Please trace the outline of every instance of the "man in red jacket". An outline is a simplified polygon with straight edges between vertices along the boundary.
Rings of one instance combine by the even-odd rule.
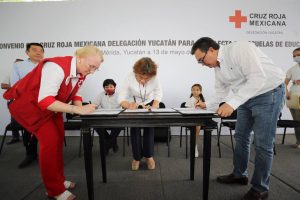
[[[75,183],[70,181],[65,180],[64,173],[63,153],[62,152],[64,137],[64,127],[62,113],[64,112],[68,113],[85,114],[95,111],[96,104],[89,104],[82,107],[82,97],[77,92],[88,74],[94,73],[98,69],[103,61],[103,52],[94,46],[86,46],[76,51],[74,57],[69,56],[65,57],[58,57],[45,59],[38,64],[34,69],[5,93],[4,98],[9,100],[14,99],[14,101],[9,105],[9,109],[12,115],[21,125],[32,133],[37,137],[40,144],[40,150],[39,157],[40,169],[42,177],[48,196],[60,200],[71,200],[77,197],[67,190],[75,187]]]

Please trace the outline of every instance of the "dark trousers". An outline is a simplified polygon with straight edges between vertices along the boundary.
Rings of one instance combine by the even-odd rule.
[[[131,129],[130,127],[131,135],[131,139],[133,156],[134,160],[140,161],[143,157],[149,158],[154,156],[154,128],[144,128],[143,141],[142,140],[141,132],[141,128],[136,128],[132,127]]]
[[[19,131],[17,130],[12,130],[12,138],[15,139],[19,139]],[[11,118],[11,124],[17,123],[15,119],[12,117]],[[7,103],[7,107],[10,103],[10,102],[9,100]]]
[[[17,130],[12,130],[12,138],[15,139],[19,139],[19,135],[20,137],[19,132],[18,130]],[[11,124],[13,124],[17,123],[15,119],[11,117]]]
[[[23,136],[23,142],[26,149],[26,154],[27,156],[31,156],[36,157],[37,155],[37,140],[36,136],[35,136],[29,132],[25,130]]]
[[[113,128],[109,129],[101,128],[97,128],[95,129],[98,134],[100,134],[104,135],[105,141],[105,148],[108,149],[112,147],[117,144],[117,141],[116,140],[118,136],[122,129],[123,128]],[[106,131],[109,130],[111,130],[111,133],[110,134]]]

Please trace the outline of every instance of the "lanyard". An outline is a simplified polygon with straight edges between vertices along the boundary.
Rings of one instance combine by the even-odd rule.
[[[140,96],[143,104],[145,102],[146,98],[146,84],[143,86],[145,87],[144,96],[142,94],[140,83],[139,84],[139,88]]]

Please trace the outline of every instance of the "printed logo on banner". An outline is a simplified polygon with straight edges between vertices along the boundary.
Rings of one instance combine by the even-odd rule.
[[[241,10],[235,10],[235,15],[233,16],[229,16],[229,22],[231,22],[235,23],[235,28],[241,28],[242,21],[243,22],[247,22],[247,18],[246,16],[242,16],[241,14]]]
[[[255,32],[260,31],[260,34],[283,34],[283,30],[287,27],[287,16],[285,13],[281,13],[271,12],[272,13],[263,12],[251,11],[250,13],[246,14],[240,9],[236,9],[238,10],[235,10],[233,15],[229,15],[228,20],[228,21],[231,25],[233,22],[235,30],[236,29],[255,28]],[[247,30],[246,33],[251,34],[253,30]],[[273,31],[271,32],[267,32],[271,30]]]
[[[277,37],[278,35],[283,36],[288,29],[289,21],[288,17],[290,13],[285,13],[282,11],[276,11],[274,10],[265,12],[260,10],[251,10],[244,8],[246,9],[237,9],[227,15],[228,16],[227,20],[229,28],[232,29],[232,28],[240,33],[244,32],[245,34],[252,35],[257,35],[261,36],[264,35],[273,36]],[[272,40],[269,36],[268,39],[255,40],[251,40],[256,46],[263,47],[300,47],[300,41],[295,41],[291,40],[281,41],[276,39]],[[222,40],[217,42],[222,45],[225,45],[229,44],[233,41],[227,40]]]

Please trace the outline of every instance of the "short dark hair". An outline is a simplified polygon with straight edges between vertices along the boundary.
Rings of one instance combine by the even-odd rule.
[[[212,39],[208,37],[203,37],[199,39],[193,44],[191,51],[191,53],[193,56],[195,52],[198,48],[199,49],[203,52],[207,52],[210,47],[211,47],[216,50],[217,50],[221,47],[220,46],[217,42]]]
[[[33,46],[38,46],[42,48],[44,52],[44,48],[42,44],[38,43],[27,43],[26,46],[26,51],[29,51],[30,47]]]
[[[300,51],[300,47],[295,49],[294,48],[293,53],[297,51]]]
[[[114,86],[115,88],[116,86],[116,84],[114,80],[112,79],[106,79],[105,81],[104,79],[103,86],[104,87],[110,85],[110,84]]]

